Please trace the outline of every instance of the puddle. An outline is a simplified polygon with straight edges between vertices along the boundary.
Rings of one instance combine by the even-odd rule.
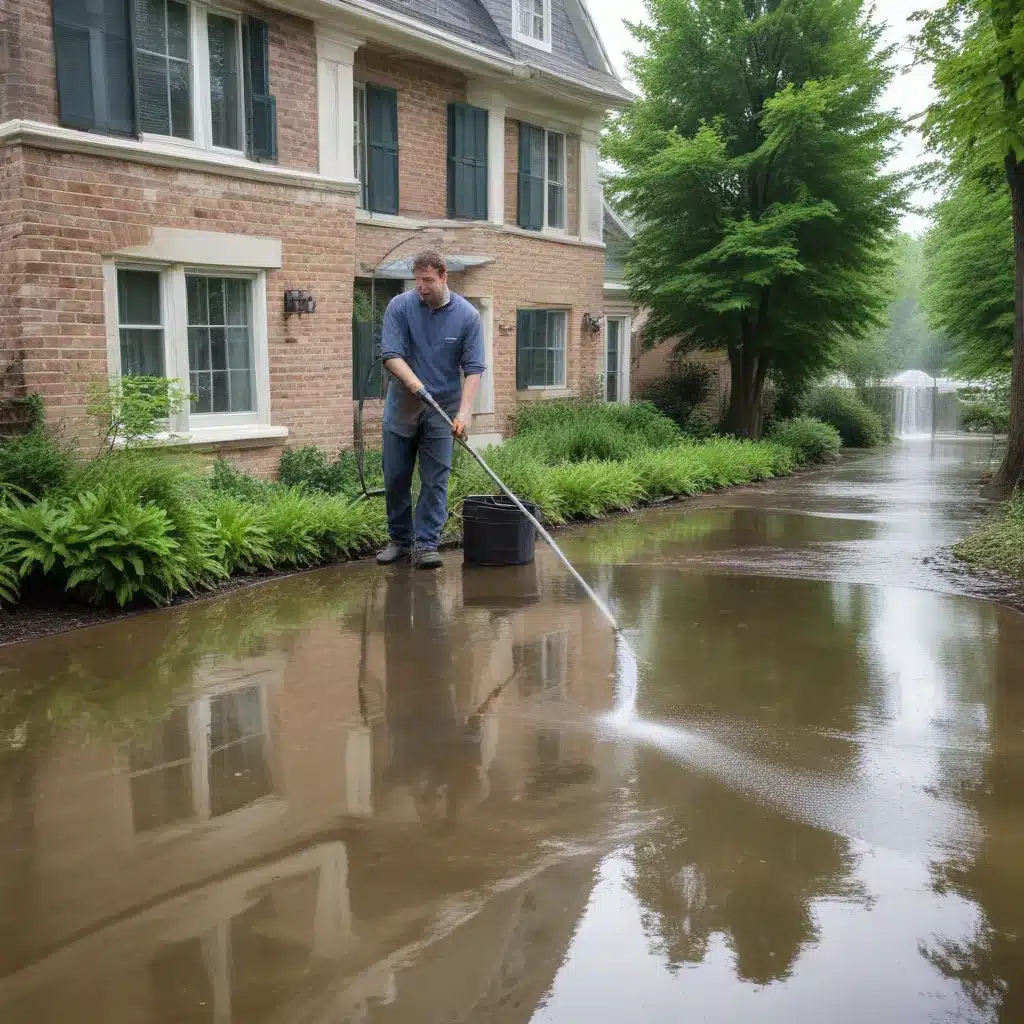
[[[989,450],[973,441],[904,444],[827,472],[728,495],[728,508],[700,502],[565,534],[567,549],[625,626],[620,642],[547,551],[527,569],[462,572],[456,555],[439,575],[348,567],[297,577],[214,601],[109,624],[0,651],[0,1018],[7,1024],[293,1024],[337,1022],[817,1021],[1024,1021],[1024,618],[928,560],[985,509],[972,488]]]

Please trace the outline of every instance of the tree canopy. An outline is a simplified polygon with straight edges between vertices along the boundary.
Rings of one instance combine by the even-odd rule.
[[[728,349],[732,368],[732,400],[728,425],[735,433],[755,437],[760,429],[760,401],[765,378],[771,370],[792,382],[835,363],[843,341],[883,328],[889,296],[884,285],[891,262],[890,240],[907,200],[903,182],[883,170],[901,126],[900,118],[878,106],[892,75],[892,50],[881,46],[881,27],[873,22],[862,0],[646,0],[650,23],[629,27],[646,51],[629,61],[643,94],[610,128],[605,151],[622,170],[609,181],[611,193],[639,225],[627,272],[632,294],[650,310],[649,329],[655,338],[686,334],[694,346]]]
[[[985,379],[1010,373],[1014,339],[1014,244],[1009,192],[1001,175],[971,176],[959,181],[946,199],[937,205],[935,223],[925,242],[927,275],[924,296],[929,325],[949,338],[953,350],[947,365],[951,373],[966,379]]]

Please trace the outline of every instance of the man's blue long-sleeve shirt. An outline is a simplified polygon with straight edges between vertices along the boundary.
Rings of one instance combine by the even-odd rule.
[[[405,360],[424,386],[444,408],[456,407],[461,399],[463,372],[466,376],[482,374],[486,368],[486,357],[481,319],[475,308],[461,296],[450,291],[448,303],[432,310],[414,290],[403,293],[390,301],[384,316],[381,354],[383,359],[401,358]],[[385,426],[403,433],[414,427],[422,407],[396,378],[390,382],[385,410]]]

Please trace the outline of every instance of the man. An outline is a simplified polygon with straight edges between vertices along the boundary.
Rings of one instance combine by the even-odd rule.
[[[447,494],[454,442],[453,437],[464,437],[471,423],[473,402],[486,364],[481,319],[471,304],[449,290],[446,261],[438,251],[425,250],[412,263],[416,288],[392,299],[385,312],[382,337],[382,360],[391,377],[386,400],[383,427],[383,468],[390,544],[376,556],[382,566],[410,557],[418,568],[438,568],[441,564],[438,547],[447,517]],[[454,430],[418,396],[426,390],[453,420]],[[413,522],[411,483],[418,457],[421,488]]]

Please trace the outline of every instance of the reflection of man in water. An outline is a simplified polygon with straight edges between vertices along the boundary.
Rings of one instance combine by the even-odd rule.
[[[478,783],[480,756],[479,744],[460,716],[456,701],[451,627],[443,612],[439,577],[419,575],[388,580],[384,612],[384,628],[388,727],[391,741],[387,778],[394,784],[409,786],[420,818],[425,826],[446,829],[455,826],[459,802],[464,803]]]

